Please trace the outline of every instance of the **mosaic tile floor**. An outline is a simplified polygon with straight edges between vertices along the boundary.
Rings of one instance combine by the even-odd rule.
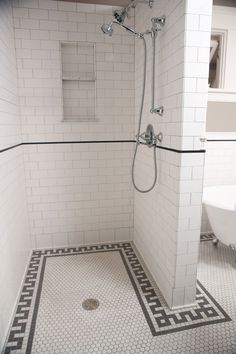
[[[234,252],[221,244],[216,248],[210,241],[201,243],[198,277],[197,304],[194,308],[177,311],[169,311],[159,291],[131,243],[40,251],[35,251],[32,256],[28,271],[13,321],[4,353],[24,353],[47,354],[51,353],[104,354],[147,354],[159,354],[223,353],[236,354],[236,271],[234,267]],[[96,310],[86,311],[81,305],[86,298],[96,298],[100,303]]]

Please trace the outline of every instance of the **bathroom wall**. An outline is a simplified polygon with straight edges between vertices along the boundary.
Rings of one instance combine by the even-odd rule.
[[[206,154],[204,176],[204,185],[209,186],[225,184],[236,184],[236,127],[235,123],[236,105],[236,92],[235,88],[236,76],[235,66],[236,50],[235,44],[236,30],[235,24],[236,14],[235,4],[232,3],[224,6],[213,6],[212,19],[212,29],[223,30],[227,32],[226,41],[225,74],[224,86],[222,90],[215,90],[214,101],[209,101],[206,122],[206,136],[207,140],[206,147]],[[211,232],[212,230],[204,208],[203,207],[201,232]]]
[[[235,118],[236,114],[236,103],[234,102],[214,102],[209,101],[208,104],[207,114],[206,125],[206,132],[236,132],[236,122]]]
[[[148,38],[148,78],[142,132],[150,121],[157,132],[162,131],[164,135],[161,149],[157,149],[159,173],[159,185],[148,195],[135,193],[135,204],[133,213],[133,190],[130,175],[133,151],[134,127],[134,112],[136,127],[140,99],[142,64],[142,49],[140,41],[121,29],[116,28],[112,37],[104,36],[100,30],[101,24],[111,19],[112,7],[46,0],[13,0],[14,29],[17,63],[23,146],[8,150],[7,166],[3,184],[6,196],[3,212],[5,225],[1,260],[9,266],[8,272],[0,273],[4,282],[15,282],[5,287],[11,290],[11,294],[3,294],[3,299],[8,298],[9,308],[4,307],[4,319],[9,319],[30,246],[27,228],[24,189],[24,173],[22,155],[24,150],[24,161],[28,209],[32,247],[45,247],[126,240],[133,238],[133,227],[135,226],[134,240],[162,291],[170,307],[187,305],[194,302],[200,223],[203,160],[204,156],[199,138],[203,135],[206,107],[211,1],[176,0],[167,2],[159,0],[151,10],[144,4],[139,4],[136,10],[136,29],[142,31],[151,27],[150,17],[166,14],[167,24],[157,39],[156,103],[165,105],[164,117],[150,116],[151,42]],[[63,122],[60,40],[96,43],[97,89],[96,122]],[[7,146],[21,142],[17,107],[16,72],[11,21],[11,12],[9,8],[1,12],[7,25],[3,32],[9,33],[7,42],[0,42],[4,51],[7,46],[7,58],[2,76],[7,72],[7,65],[11,64],[7,94],[2,90],[4,104],[8,99],[11,103],[7,120],[13,122],[10,127],[5,126]],[[139,186],[146,187],[152,182],[153,161],[151,149],[141,146],[137,161],[135,178]],[[130,17],[129,24],[134,25],[134,17]],[[10,252],[16,256],[11,261]],[[14,244],[7,241],[14,238]],[[6,188],[10,181],[11,189]],[[7,327],[3,324],[1,332]]]
[[[151,27],[151,18],[155,16],[166,15],[166,25],[158,35],[157,44],[156,83],[155,104],[164,106],[165,112],[163,117],[150,114],[151,94],[150,78],[151,72],[151,39],[147,38],[148,46],[148,70],[147,89],[142,128],[143,132],[149,122],[153,124],[156,133],[162,131],[164,135],[161,149],[157,149],[159,178],[157,187],[148,194],[135,193],[134,214],[134,241],[158,284],[169,306],[174,307],[188,305],[195,302],[196,282],[196,275],[201,218],[201,202],[203,175],[204,152],[200,137],[204,136],[208,85],[208,68],[212,2],[190,0],[184,1],[177,0],[173,1],[157,1],[152,10],[145,5],[140,5],[136,8],[135,17],[136,30],[143,31]],[[136,168],[136,182],[143,189],[151,184],[153,176],[149,175],[153,168],[152,150],[141,146]],[[141,41],[136,40],[135,44],[136,60],[135,65],[136,92],[135,96],[136,118],[136,127],[142,83],[143,57],[143,50]]]
[[[13,10],[15,30],[17,62],[19,77],[19,89],[22,123],[22,139],[30,144],[24,147],[25,157],[27,193],[30,222],[30,231],[34,247],[44,247],[125,240],[131,239],[133,230],[133,190],[131,185],[130,170],[133,147],[134,127],[134,37],[118,27],[114,28],[114,35],[110,37],[102,33],[100,26],[110,21],[112,16],[112,7],[99,5],[42,0],[22,1],[15,1]],[[96,43],[96,122],[63,122],[60,40],[63,42]],[[131,17],[129,21],[133,24],[135,18]]]
[[[0,80],[1,84],[0,93],[0,196],[0,285],[0,352],[9,325],[9,321],[13,311],[24,273],[30,250],[30,242],[28,228],[24,174],[23,157],[23,150],[20,146],[13,149],[8,148],[21,142],[20,129],[20,119],[18,107],[17,82],[17,76],[12,15],[12,11],[10,1],[0,1]]]
[[[234,7],[235,5],[235,4],[234,0],[213,0],[213,4],[219,6],[225,6]]]

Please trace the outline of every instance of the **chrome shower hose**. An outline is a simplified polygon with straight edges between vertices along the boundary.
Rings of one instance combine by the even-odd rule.
[[[141,128],[142,119],[143,113],[143,109],[145,93],[146,83],[146,77],[147,57],[147,50],[146,41],[144,37],[143,36],[139,38],[143,40],[144,50],[144,59],[143,80],[143,85],[141,101],[140,108],[139,116],[138,129],[136,142],[132,165],[132,182],[134,187],[138,192],[143,193],[147,193],[151,191],[154,187],[156,183],[157,179],[157,168],[156,151],[156,147],[157,146],[153,145],[154,161],[154,172],[155,174],[153,182],[151,186],[147,189],[143,190],[139,188],[136,184],[134,176],[135,163],[139,144],[139,139]]]

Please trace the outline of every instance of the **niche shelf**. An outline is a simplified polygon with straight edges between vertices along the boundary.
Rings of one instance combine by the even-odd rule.
[[[61,42],[61,64],[62,72],[61,76],[62,80],[63,110],[63,121],[65,122],[96,121],[95,111],[96,113],[96,91],[95,58],[95,44],[75,42]]]

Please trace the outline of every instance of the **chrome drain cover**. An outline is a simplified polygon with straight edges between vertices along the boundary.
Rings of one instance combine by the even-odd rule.
[[[95,310],[97,309],[99,305],[99,301],[96,299],[91,298],[84,300],[82,304],[82,306],[85,310],[92,311],[90,310]]]

